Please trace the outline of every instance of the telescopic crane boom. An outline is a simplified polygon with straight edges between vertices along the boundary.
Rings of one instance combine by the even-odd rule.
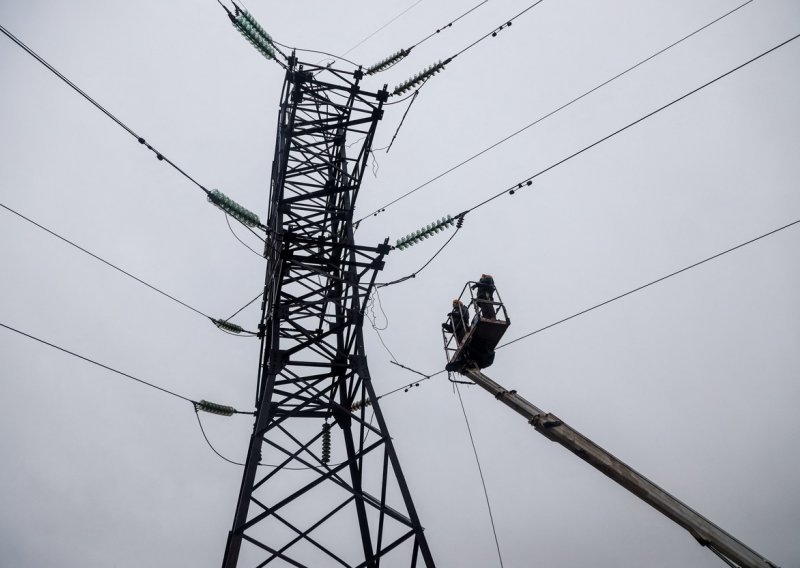
[[[525,418],[538,432],[567,449],[688,531],[701,545],[709,548],[730,565],[742,568],[778,568],[777,566],[700,514],[571,427],[556,416],[537,407],[514,391],[506,389],[481,372],[479,359],[492,361],[494,349],[509,323],[505,308],[493,288],[491,296],[473,298],[470,290],[480,287],[474,283],[468,283],[461,296],[470,291],[469,304],[457,300],[465,309],[454,310],[443,327],[445,350],[448,357],[448,371],[457,371],[491,394],[498,400]],[[458,320],[463,313],[470,313],[471,307],[475,314],[459,338],[450,329],[458,330]],[[493,313],[496,317],[492,319],[483,316]],[[486,349],[491,350],[491,357],[486,356]],[[470,344],[477,339],[478,347]]]

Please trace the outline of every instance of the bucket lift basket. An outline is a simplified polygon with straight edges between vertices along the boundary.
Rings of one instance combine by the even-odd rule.
[[[481,283],[471,281],[466,283],[458,299],[465,306],[467,313],[466,319],[456,310],[448,314],[447,319],[442,325],[443,339],[448,371],[458,371],[466,367],[476,366],[480,368],[488,367],[493,362],[495,349],[510,324],[510,318],[495,286],[490,294],[480,294]]]

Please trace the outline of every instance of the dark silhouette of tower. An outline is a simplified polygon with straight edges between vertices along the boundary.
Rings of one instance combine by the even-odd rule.
[[[289,60],[282,95],[272,173],[265,250],[267,266],[261,326],[262,348],[256,400],[257,412],[233,524],[222,567],[275,565],[280,566],[434,566],[429,550],[367,369],[362,330],[365,306],[389,248],[387,242],[373,246],[356,246],[353,236],[353,210],[387,91],[367,92],[358,86],[363,73],[298,63],[294,55]]]

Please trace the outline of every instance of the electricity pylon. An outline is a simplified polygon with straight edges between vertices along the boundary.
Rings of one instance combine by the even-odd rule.
[[[256,415],[234,519],[226,547],[222,568],[244,565],[377,567],[434,565],[367,368],[362,331],[365,306],[384,257],[391,250],[386,242],[375,246],[356,246],[353,235],[353,210],[387,91],[367,92],[359,87],[362,72],[348,73],[333,68],[299,63],[293,55],[289,60],[282,94],[271,183],[265,256],[268,261],[260,333],[262,341]]]

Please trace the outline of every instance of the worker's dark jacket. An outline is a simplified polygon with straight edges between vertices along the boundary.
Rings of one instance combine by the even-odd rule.
[[[469,326],[469,309],[462,303],[453,306],[453,308],[449,315],[452,328],[447,330],[453,332],[459,342],[461,341],[466,334]]]
[[[493,303],[495,287],[492,276],[484,276],[477,283],[472,285],[473,289],[476,289],[476,304],[480,311],[481,317],[488,319],[496,319],[496,311]]]

